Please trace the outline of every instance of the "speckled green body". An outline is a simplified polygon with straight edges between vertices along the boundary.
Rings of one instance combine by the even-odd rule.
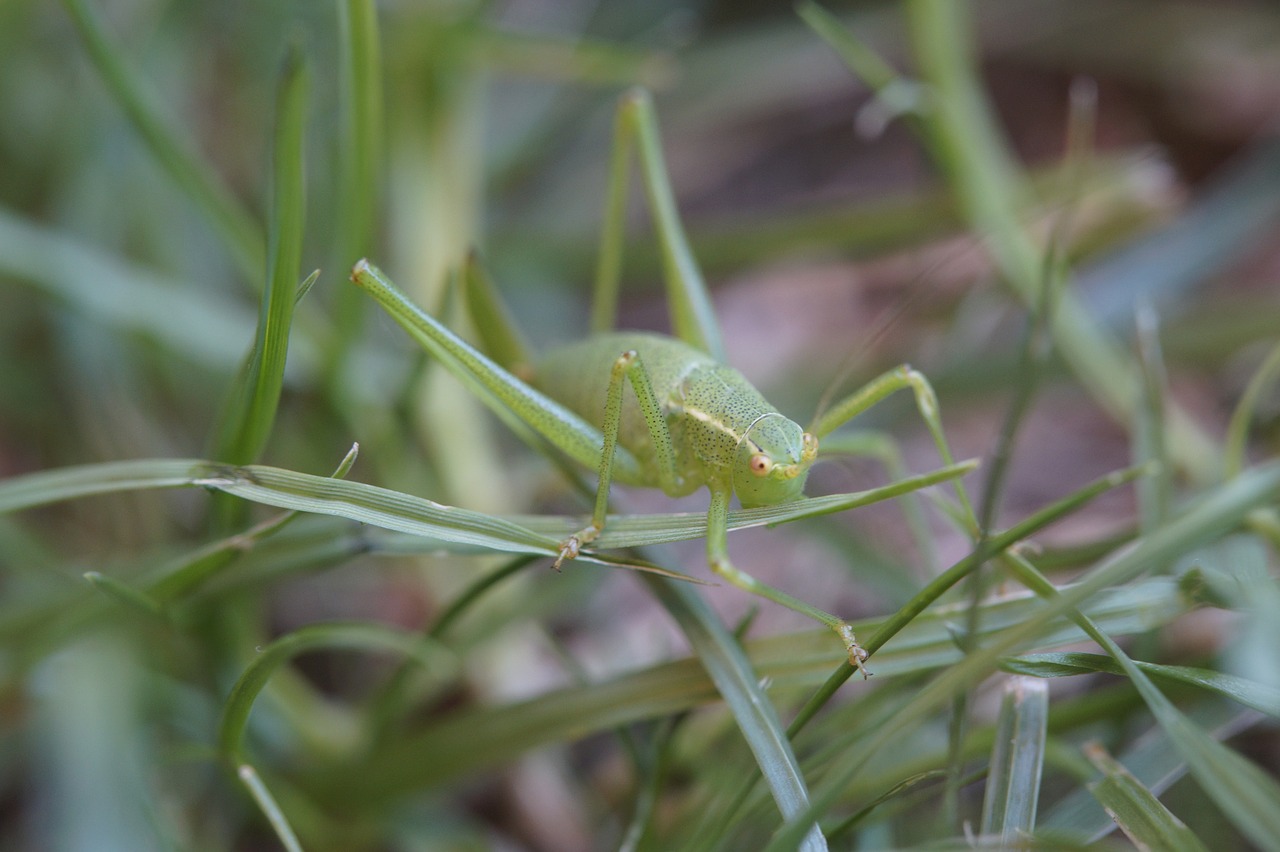
[[[540,361],[531,384],[592,423],[600,425],[613,362],[625,351],[636,350],[647,373],[671,435],[678,481],[668,491],[672,497],[686,495],[705,485],[715,491],[736,492],[744,506],[774,504],[798,498],[803,493],[804,475],[781,478],[742,477],[744,459],[763,451],[782,464],[798,464],[803,453],[803,429],[780,414],[737,370],[720,363],[694,347],[667,336],[638,332],[606,333],[556,350]],[[640,479],[616,478],[629,484],[661,488],[653,442],[634,394],[626,393],[623,401],[618,443],[638,458],[643,475]]]

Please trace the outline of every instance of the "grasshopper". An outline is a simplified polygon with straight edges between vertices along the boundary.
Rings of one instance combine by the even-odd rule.
[[[589,547],[605,527],[611,482],[657,488],[672,497],[686,496],[705,486],[711,493],[707,519],[707,558],[712,571],[735,586],[811,617],[838,633],[851,664],[865,674],[866,655],[848,622],[758,580],[732,565],[727,549],[727,520],[734,495],[745,509],[801,500],[808,472],[818,456],[820,440],[890,394],[909,387],[945,464],[954,462],[942,432],[936,397],[924,376],[906,364],[888,372],[837,403],[805,429],[779,412],[736,370],[724,363],[721,341],[707,291],[683,231],[666,174],[653,107],[644,91],[625,95],[618,110],[591,338],[553,351],[519,377],[466,342],[407,298],[381,271],[363,259],[355,265],[350,279],[370,294],[416,341],[479,392],[485,403],[510,422],[511,417],[580,464],[599,472],[591,523],[563,540],[555,567]],[[632,147],[636,148],[662,251],[673,336],[634,332],[612,332],[620,265],[625,200]]]

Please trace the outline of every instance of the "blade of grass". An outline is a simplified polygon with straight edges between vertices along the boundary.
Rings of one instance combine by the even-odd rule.
[[[1207,847],[1144,786],[1117,761],[1108,754],[1099,743],[1085,745],[1085,753],[1098,770],[1103,773],[1103,779],[1089,784],[1089,790],[1140,850],[1169,850],[1175,852],[1207,852]]]
[[[1134,665],[1148,674],[1209,690],[1273,717],[1280,717],[1280,689],[1244,678],[1207,669],[1158,664],[1134,660]],[[1082,653],[1052,653],[1016,657],[1002,662],[1001,668],[1009,672],[1040,678],[1063,677],[1100,672],[1119,675],[1125,674],[1124,668],[1110,656]]]
[[[784,820],[793,820],[807,810],[809,802],[807,787],[785,730],[741,647],[700,596],[688,586],[664,582],[656,578],[645,578],[651,590],[680,626],[705,671],[726,703],[755,758]],[[810,818],[808,826],[797,831],[795,847],[804,850],[826,850],[828,845],[814,818]]]
[[[327,623],[300,628],[273,641],[262,650],[245,669],[227,696],[219,726],[218,740],[220,753],[235,765],[244,763],[243,742],[254,701],[277,669],[299,654],[323,648],[332,648],[374,651],[395,651],[418,660],[429,669],[448,656],[434,642],[420,635],[372,623]]]
[[[248,764],[242,764],[236,768],[237,776],[247,789],[272,827],[287,852],[302,852],[302,847],[287,818],[254,768]]]
[[[575,528],[579,518],[510,519],[443,505],[426,499],[370,485],[258,465],[236,467],[197,459],[153,459],[76,466],[15,477],[0,483],[0,514],[76,498],[139,489],[199,486],[231,494],[250,501],[298,511],[342,517],[390,530],[420,536],[442,543],[433,547],[455,544],[493,550],[555,556],[559,551],[560,536]],[[883,488],[731,514],[729,528],[736,529],[786,522],[868,503],[930,483],[944,481],[972,468],[962,464]],[[610,517],[610,522],[627,547],[697,538],[706,534],[706,515],[686,513]],[[626,561],[584,552],[576,561],[638,568],[676,579],[688,578],[638,560]],[[388,552],[409,551],[388,539]],[[538,531],[523,525],[523,521],[537,521]]]
[[[250,214],[240,205],[214,172],[195,152],[193,146],[176,132],[147,91],[141,79],[129,65],[124,50],[111,41],[101,17],[88,0],[62,0],[64,5],[108,89],[161,167],[209,219],[237,262],[247,280],[256,281],[263,267],[265,255],[259,228]]]
[[[1251,377],[1233,412],[1229,422],[1223,451],[1225,476],[1229,478],[1237,475],[1244,467],[1246,459],[1246,449],[1249,427],[1256,413],[1260,397],[1265,389],[1275,382],[1280,373],[1280,344],[1271,350],[1262,364]]]
[[[1034,830],[1045,748],[1048,707],[1048,691],[1044,681],[1020,676],[1007,683],[997,723],[996,736],[985,790],[980,830],[982,834],[999,836],[1001,844],[1011,847]]]
[[[287,55],[277,91],[275,139],[273,144],[271,210],[269,226],[267,281],[261,301],[258,328],[242,381],[233,390],[232,400],[223,415],[215,441],[214,457],[237,465],[252,462],[261,453],[272,430],[281,393],[291,324],[300,275],[301,248],[305,214],[304,139],[309,76],[301,52],[294,46]]]
[[[371,252],[382,172],[383,90],[381,49],[376,7],[372,0],[336,0],[339,32],[339,78],[342,115],[339,170],[341,177],[338,234],[332,261],[335,268],[344,269],[357,258]],[[342,388],[336,382],[366,312],[366,303],[353,288],[341,287],[336,294],[335,334],[327,355],[326,372],[339,394]]]
[[[1129,771],[1153,794],[1158,795],[1187,774],[1187,765],[1169,741],[1168,734],[1156,725],[1121,754],[1120,758]],[[1083,843],[1097,842],[1114,830],[1115,822],[1098,804],[1096,798],[1085,788],[1079,788],[1054,805],[1042,821],[1040,829],[1056,833],[1068,833]],[[1216,739],[1227,739],[1257,724],[1260,716],[1252,710],[1243,710],[1229,702],[1211,701],[1197,703],[1186,711],[1193,721]]]

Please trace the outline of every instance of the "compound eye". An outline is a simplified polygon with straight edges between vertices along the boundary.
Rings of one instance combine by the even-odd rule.
[[[811,460],[817,456],[818,448],[818,442],[816,437],[806,431],[803,435],[802,459],[807,460]]]
[[[749,464],[751,472],[757,476],[764,476],[768,474],[773,467],[773,463],[769,456],[763,453],[756,453],[751,458]]]

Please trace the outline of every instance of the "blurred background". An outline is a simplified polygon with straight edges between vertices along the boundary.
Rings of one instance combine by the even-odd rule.
[[[308,67],[302,272],[322,271],[295,314],[278,417],[258,462],[327,475],[355,440],[362,451],[350,478],[493,514],[586,511],[545,460],[526,449],[344,281],[355,259],[368,254],[422,305],[465,323],[446,286],[449,273],[476,249],[536,350],[585,335],[617,97],[634,84],[653,90],[673,187],[735,364],[783,411],[804,424],[828,393],[847,392],[902,361],[930,376],[956,457],[990,457],[1015,386],[1027,311],[998,245],[973,219],[942,142],[913,126],[911,88],[877,98],[789,5],[764,3],[396,2],[378,4],[381,109],[364,116],[374,152],[364,172],[347,157],[352,121],[342,61],[349,3],[138,0],[7,0],[0,15],[0,476],[124,458],[207,458],[253,332],[264,281],[277,85],[291,44]],[[1139,314],[1153,327],[1176,420],[1175,481],[1188,492],[1212,479],[1229,415],[1280,329],[1280,141],[1280,10],[1246,0],[981,0],[968,5],[982,85],[1013,167],[1006,176],[1025,231],[1067,260],[1067,288],[1128,358]],[[253,649],[307,624],[354,619],[422,630],[498,558],[362,555],[335,519],[304,518],[183,591],[181,626],[149,620],[89,586],[85,571],[137,585],[161,578],[223,535],[208,495],[187,489],[89,498],[0,518],[0,849],[275,849],[271,830],[211,752],[224,699]],[[308,654],[280,675],[254,715],[254,746],[308,848],[595,848],[617,846],[630,783],[625,755],[598,716],[554,749],[532,739],[480,767],[462,763],[394,799],[354,795],[318,771],[358,751],[370,708],[400,670],[394,659],[345,654]],[[552,578],[538,566],[495,591],[449,638],[461,672],[446,684],[417,685],[420,701],[397,724],[421,728],[459,708],[495,706],[685,655],[684,640],[641,584],[619,572],[572,570]],[[935,520],[926,553],[891,505],[827,521],[730,537],[740,567],[853,618],[888,612],[968,547],[962,534]],[[1055,354],[1016,443],[997,520],[1006,525],[1136,457],[1123,403]],[[622,324],[665,331],[668,322],[646,204],[635,191],[623,287]],[[907,80],[925,73],[899,3],[847,2],[826,7]],[[1137,508],[1119,491],[1045,534],[1042,546],[1065,557],[1132,535]],[[897,438],[912,473],[939,462],[906,394],[858,420]],[[1181,620],[1156,644],[1196,658],[1220,649],[1229,626],[1213,613]],[[859,490],[886,481],[883,463],[858,459],[819,468],[812,493]],[[1096,93],[1096,129],[1086,155],[1066,160],[1071,90]],[[704,511],[705,494],[678,504],[642,491],[621,491],[620,512]],[[1257,458],[1273,454],[1280,414],[1274,394],[1261,400],[1253,436]],[[751,626],[754,636],[811,628],[805,619],[765,603]],[[705,591],[730,625],[758,607],[735,588]],[[708,577],[698,540],[662,557],[698,577]],[[1256,731],[1246,753],[1276,771],[1276,738]],[[1201,836],[1244,842],[1211,810],[1201,814]],[[137,83],[135,105],[123,102],[112,73]]]

